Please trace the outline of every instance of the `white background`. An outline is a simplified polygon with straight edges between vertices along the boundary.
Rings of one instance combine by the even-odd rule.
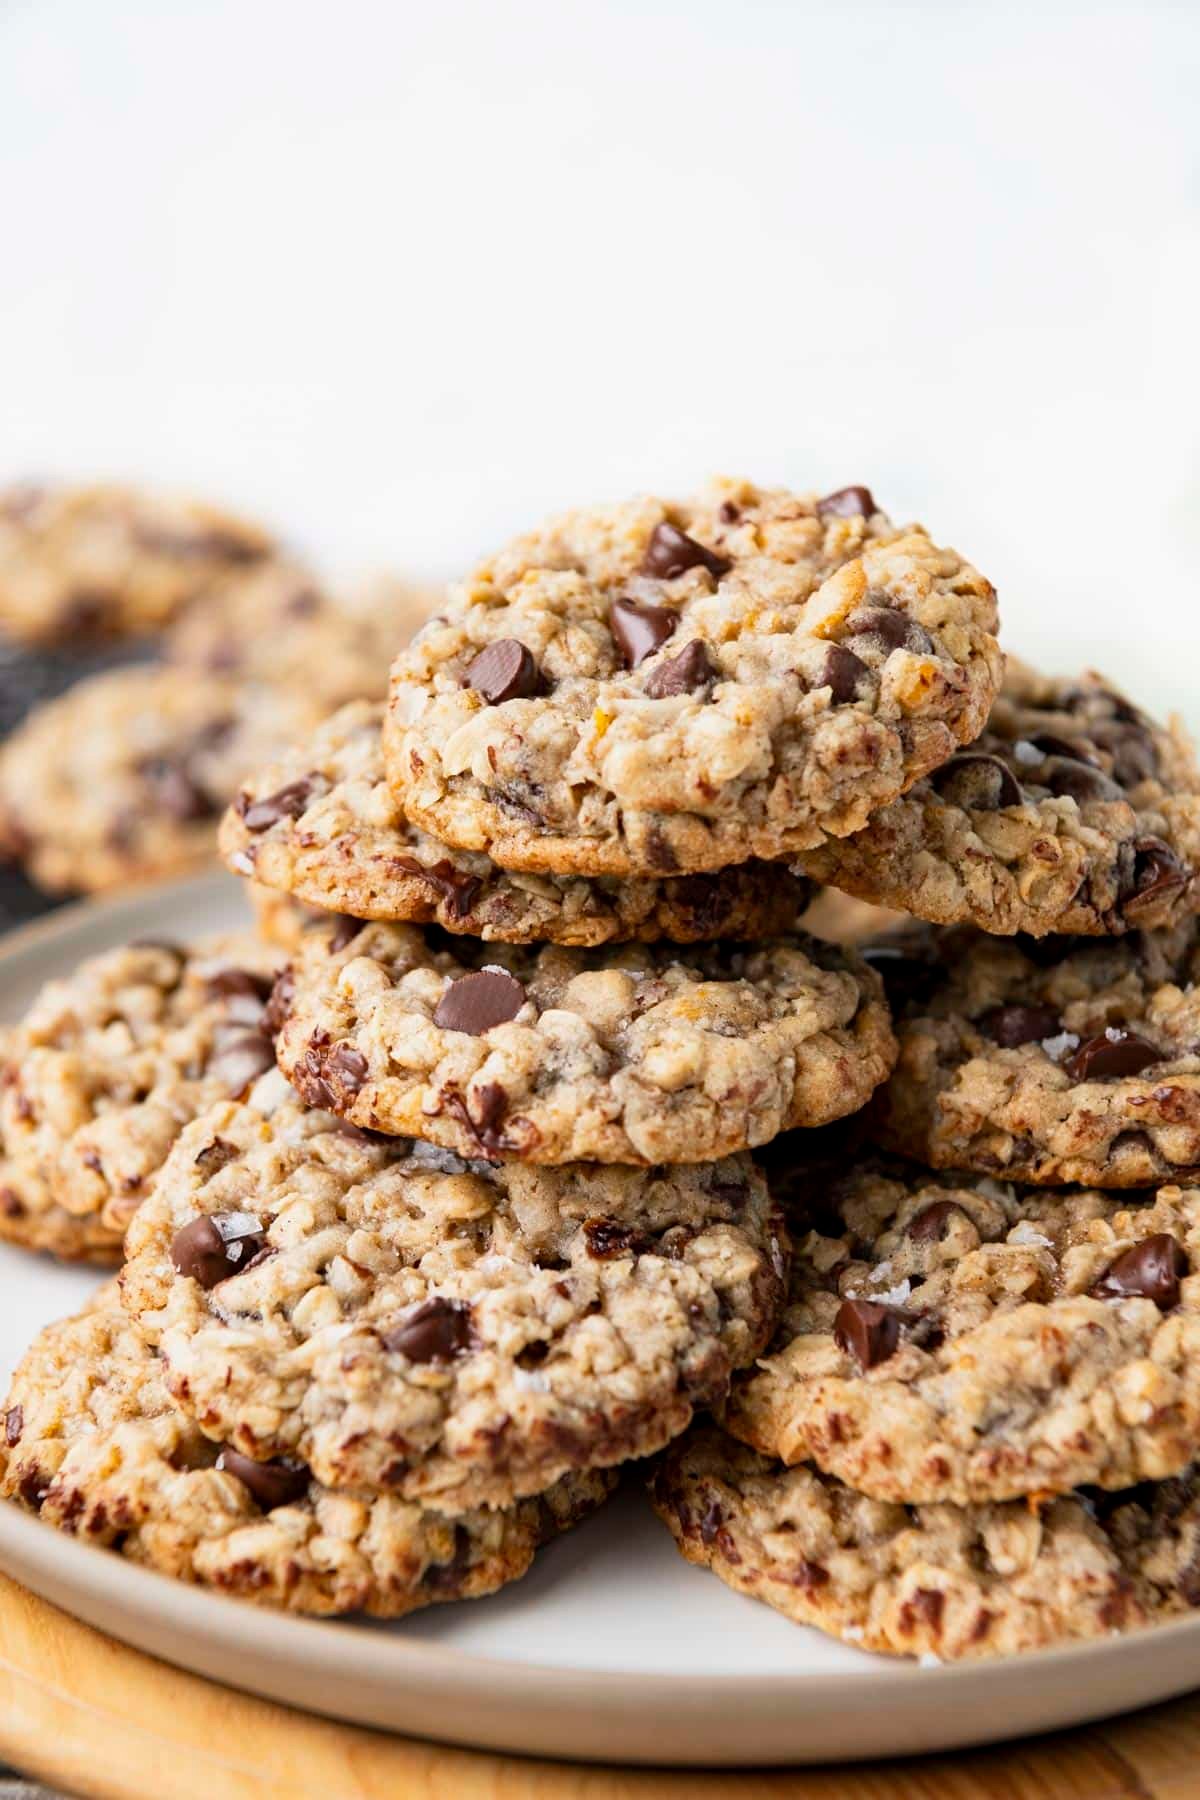
[[[418,572],[449,573],[502,534],[564,503],[686,488],[715,469],[822,488],[863,480],[896,516],[918,516],[998,582],[1009,642],[1062,667],[1087,660],[1189,711],[1200,626],[1200,6],[785,5],[758,0],[649,0],[302,4],[299,0],[0,0],[0,476],[110,472],[188,487],[257,511],[343,568],[389,561]]]

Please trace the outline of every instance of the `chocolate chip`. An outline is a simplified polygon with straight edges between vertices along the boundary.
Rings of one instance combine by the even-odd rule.
[[[175,1233],[170,1246],[171,1261],[180,1274],[195,1279],[206,1291],[240,1271],[266,1245],[261,1229],[244,1225],[244,1215],[217,1214],[200,1216]]]
[[[922,626],[899,609],[885,605],[858,607],[849,617],[846,623],[847,636],[874,639],[887,650],[906,649],[914,653],[927,654],[933,650],[932,639]]]
[[[232,1475],[244,1485],[264,1512],[299,1501],[307,1491],[310,1477],[306,1465],[288,1460],[256,1461],[225,1444],[216,1460],[216,1468]]]
[[[1154,837],[1146,837],[1134,841],[1132,867],[1123,885],[1122,910],[1127,920],[1137,923],[1140,917],[1152,911],[1157,911],[1162,904],[1172,900],[1190,884],[1194,873],[1164,841]]]
[[[843,645],[831,644],[827,646],[820,671],[812,683],[813,689],[830,688],[834,704],[844,704],[854,700],[864,679],[870,675],[868,665]]]
[[[1170,1233],[1156,1233],[1140,1241],[1121,1254],[1095,1283],[1091,1291],[1098,1298],[1138,1297],[1150,1299],[1164,1312],[1177,1305],[1180,1295],[1180,1281],[1189,1271],[1189,1259],[1182,1245]]]
[[[677,624],[677,614],[667,609],[638,603],[625,597],[619,597],[611,604],[609,622],[611,632],[627,667],[633,669],[655,652],[670,638]]]
[[[899,1342],[900,1318],[896,1310],[875,1302],[857,1299],[846,1299],[840,1306],[834,1322],[834,1339],[839,1348],[856,1359],[862,1369],[867,1370],[887,1360],[895,1351]]]
[[[216,1136],[196,1154],[193,1165],[201,1170],[206,1181],[222,1168],[238,1158],[237,1148],[228,1141]]]
[[[1097,758],[1095,752],[1087,742],[1068,740],[1050,733],[1038,733],[1026,740],[1041,752],[1044,757],[1064,758],[1068,760],[1078,761],[1091,766],[1097,766]]]
[[[909,1239],[918,1242],[940,1241],[945,1235],[947,1224],[956,1215],[966,1217],[962,1207],[950,1200],[937,1200],[921,1210],[909,1223],[906,1234]]]
[[[1137,1075],[1151,1065],[1165,1060],[1163,1052],[1138,1035],[1123,1029],[1111,1028],[1081,1043],[1063,1067],[1072,1080],[1079,1081]]]
[[[979,752],[968,752],[952,757],[930,777],[936,792],[949,803],[967,810],[989,811],[1022,804],[1022,788],[1005,763],[997,757]]]
[[[234,805],[248,831],[261,832],[286,818],[297,819],[305,810],[311,798],[327,790],[328,784],[319,773],[313,772],[254,802],[244,793]]]
[[[1051,756],[1036,777],[1038,783],[1058,797],[1070,797],[1080,804],[1091,801],[1111,801],[1124,799],[1123,789],[1099,770],[1077,760]]]
[[[295,972],[289,964],[282,972],[274,984],[264,1012],[263,1028],[272,1035],[276,1035],[282,1027],[289,1013],[295,992]]]
[[[367,1058],[350,1044],[340,1043],[329,1052],[325,1059],[325,1070],[337,1077],[338,1085],[343,1097],[351,1097],[359,1092],[365,1083],[369,1073],[369,1064]]]
[[[494,1150],[502,1147],[499,1128],[506,1112],[508,1097],[505,1089],[499,1083],[491,1082],[481,1084],[472,1091],[472,1107],[468,1117],[481,1145],[485,1150]]]
[[[470,1568],[472,1559],[472,1542],[470,1533],[462,1523],[455,1523],[453,1530],[452,1548],[450,1558],[444,1562],[431,1562],[422,1573],[421,1584],[425,1589],[447,1595],[459,1592]]]
[[[19,1441],[23,1430],[24,1420],[22,1405],[18,1404],[7,1410],[5,1417],[5,1440],[8,1447],[14,1447]]]
[[[981,1016],[977,1022],[980,1030],[1001,1048],[1012,1048],[1058,1036],[1062,1029],[1060,1016],[1052,1007],[1036,1004],[1011,1003],[994,1007]]]
[[[422,879],[442,897],[451,916],[460,920],[468,915],[483,884],[482,879],[458,868],[447,859],[442,859],[432,865],[425,865],[408,856],[397,856],[391,860],[397,869]]]
[[[220,803],[196,780],[185,757],[152,756],[141,759],[135,766],[138,774],[151,790],[152,804],[180,823],[198,822],[212,818],[220,811]]]
[[[433,1015],[434,1023],[441,1028],[478,1036],[499,1025],[514,1019],[527,998],[523,986],[502,969],[483,969],[459,978],[446,988]]]
[[[640,574],[659,579],[672,579],[696,567],[703,567],[718,580],[733,566],[730,560],[707,548],[667,521],[662,521],[654,528],[640,567]]]
[[[646,681],[644,691],[651,698],[673,697],[698,690],[716,678],[717,672],[710,659],[706,645],[701,640],[692,640],[679,654],[662,662],[651,672]]]
[[[238,1036],[220,1047],[209,1061],[206,1070],[207,1075],[227,1090],[231,1097],[241,1094],[261,1075],[274,1066],[275,1060],[273,1042],[265,1030],[254,1030]]]
[[[741,510],[739,506],[729,500],[722,502],[718,510],[718,515],[721,521],[726,524],[735,524],[741,519]]]
[[[500,704],[515,699],[528,699],[536,696],[542,689],[541,675],[533,655],[518,639],[500,639],[490,644],[477,654],[468,666],[464,678],[464,684],[480,694],[490,704]]]
[[[350,944],[363,928],[364,922],[347,914],[337,914],[335,918],[335,923],[328,940],[327,949],[331,955],[338,954]]]
[[[416,1364],[448,1362],[466,1349],[471,1341],[471,1318],[469,1306],[463,1302],[435,1296],[408,1309],[381,1337],[385,1349],[402,1354]]]
[[[217,971],[207,977],[205,984],[208,993],[215,998],[247,998],[265,1004],[270,997],[274,984],[274,976],[262,976],[241,968],[229,967]]]
[[[869,490],[862,486],[853,485],[826,495],[817,501],[816,508],[818,517],[848,517],[861,516],[867,519],[878,510]]]
[[[611,1260],[626,1256],[639,1254],[647,1248],[650,1240],[642,1233],[611,1218],[598,1217],[584,1221],[583,1229],[589,1255],[599,1260]]]
[[[859,955],[881,976],[888,999],[894,1009],[925,1004],[939,983],[939,967],[931,957],[922,957],[896,945],[880,943],[859,946]]]

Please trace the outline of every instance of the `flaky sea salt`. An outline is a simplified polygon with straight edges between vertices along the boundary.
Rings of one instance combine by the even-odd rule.
[[[1044,760],[1042,752],[1033,744],[1027,740],[1017,740],[1012,747],[1012,752],[1016,761],[1025,766],[1032,766]]]
[[[1054,1060],[1059,1060],[1069,1052],[1078,1047],[1080,1040],[1078,1035],[1071,1032],[1065,1031],[1041,1041],[1041,1049]]]

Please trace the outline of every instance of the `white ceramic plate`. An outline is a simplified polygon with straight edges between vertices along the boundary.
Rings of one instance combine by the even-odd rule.
[[[365,1724],[472,1745],[569,1758],[714,1765],[818,1761],[935,1750],[1069,1725],[1170,1697],[1200,1683],[1200,1617],[1146,1633],[1005,1662],[931,1668],[869,1656],[787,1622],[682,1562],[633,1481],[612,1506],[576,1533],[550,1547],[525,1581],[486,1601],[436,1607],[396,1625],[299,1620],[186,1587],[62,1536],[11,1506],[0,1504],[0,1566],[46,1598],[127,1642],[201,1674],[289,1703]],[[186,936],[244,922],[243,903],[233,880],[216,875],[113,903],[78,907],[18,934],[0,952],[3,1016],[15,1016],[43,981],[100,949],[140,936]],[[37,1328],[79,1305],[98,1277],[0,1247],[0,1374],[5,1380]]]

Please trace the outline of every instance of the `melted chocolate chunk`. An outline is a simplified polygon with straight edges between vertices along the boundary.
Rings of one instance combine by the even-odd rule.
[[[1134,1076],[1156,1063],[1166,1060],[1164,1053],[1139,1035],[1111,1026],[1108,1030],[1084,1041],[1063,1065],[1071,1079],[1078,1082],[1097,1079]]]
[[[1050,733],[1037,733],[1027,740],[1047,758],[1063,758],[1084,763],[1096,767],[1098,761],[1095,750],[1086,740],[1069,740]]]
[[[464,676],[464,684],[476,691],[490,704],[500,704],[515,699],[533,698],[542,691],[541,675],[532,653],[517,639],[502,639],[494,642],[478,653],[469,665]]]
[[[673,697],[699,690],[715,679],[717,672],[710,659],[706,645],[701,640],[692,640],[679,654],[660,663],[647,677],[644,692],[651,698]]]
[[[640,574],[659,579],[672,579],[696,567],[704,567],[717,581],[733,566],[730,560],[707,548],[667,521],[662,521],[654,528],[640,567]]]
[[[1093,1286],[1092,1293],[1099,1298],[1139,1297],[1152,1300],[1163,1311],[1171,1310],[1179,1301],[1181,1279],[1188,1274],[1190,1266],[1187,1254],[1177,1239],[1169,1233],[1156,1233],[1140,1241],[1118,1256]]]
[[[627,667],[634,670],[649,656],[655,653],[670,638],[678,622],[677,614],[665,608],[641,604],[625,597],[619,597],[611,604],[609,620],[610,631]]]
[[[1062,1030],[1061,1020],[1055,1009],[1046,1005],[1011,1003],[996,1007],[982,1015],[978,1021],[978,1028],[1000,1047],[1011,1048],[1056,1037]]]
[[[217,1214],[199,1216],[174,1234],[169,1251],[171,1261],[181,1275],[195,1280],[207,1291],[242,1270],[265,1246],[265,1238],[257,1225],[246,1226],[243,1215]]]
[[[347,914],[337,914],[334,927],[330,934],[327,947],[330,954],[335,955],[348,946],[363,928],[364,922]]]
[[[967,1217],[962,1207],[950,1200],[937,1200],[921,1210],[909,1223],[906,1235],[912,1240],[918,1242],[938,1242],[945,1236],[947,1225],[955,1215]]]
[[[270,997],[274,984],[274,976],[262,976],[241,968],[229,967],[219,970],[208,976],[205,983],[208,993],[215,998],[243,998],[265,1004]]]
[[[872,639],[888,650],[905,649],[913,653],[928,654],[933,650],[933,642],[929,634],[919,623],[897,608],[884,604],[856,608],[846,621],[847,637]]]
[[[225,1088],[231,1097],[239,1096],[261,1075],[275,1066],[273,1039],[263,1030],[253,1030],[240,1035],[221,1045],[207,1065],[206,1074]]]
[[[893,1355],[899,1343],[900,1316],[895,1309],[875,1302],[858,1299],[846,1299],[840,1306],[834,1322],[834,1339],[840,1349],[853,1356],[863,1370],[867,1370],[885,1361]]]
[[[396,856],[393,861],[396,868],[423,880],[441,896],[451,917],[460,920],[469,914],[483,884],[482,878],[470,874],[458,868],[445,857],[432,865],[425,865],[408,856]]]
[[[145,757],[136,764],[137,771],[151,792],[151,802],[178,823],[192,823],[212,819],[221,809],[220,804],[192,773],[187,756],[160,756]]]
[[[879,943],[859,946],[859,955],[881,976],[889,1003],[896,1009],[922,1005],[929,999],[939,983],[940,970],[933,958],[919,955],[899,945]]]
[[[466,1303],[435,1296],[410,1308],[387,1330],[380,1335],[386,1350],[402,1354],[417,1364],[448,1362],[469,1347],[472,1337],[470,1308]]]
[[[1077,760],[1054,757],[1049,757],[1038,774],[1037,781],[1057,797],[1070,797],[1080,804],[1094,801],[1107,802],[1124,799],[1123,789],[1099,770]]]
[[[1023,797],[1020,784],[1005,763],[999,758],[985,753],[967,752],[952,757],[930,777],[931,785],[947,802],[967,810],[990,811],[1021,804]]]
[[[830,644],[826,650],[822,666],[812,685],[814,689],[830,688],[834,704],[848,704],[856,698],[861,685],[870,675],[869,667],[848,648],[839,644]]]
[[[18,1404],[7,1410],[5,1417],[5,1440],[8,1447],[12,1448],[20,1441],[24,1424],[23,1407]]]
[[[434,1013],[434,1023],[441,1028],[479,1036],[491,1029],[516,1017],[527,997],[522,984],[502,969],[484,969],[469,974],[451,982],[444,992]]]
[[[1144,837],[1134,842],[1132,865],[1122,886],[1122,910],[1127,920],[1136,923],[1139,918],[1171,902],[1187,888],[1194,874],[1166,843],[1156,837]]]
[[[305,1464],[282,1459],[265,1462],[255,1461],[226,1444],[216,1459],[216,1468],[230,1474],[241,1482],[264,1512],[300,1501],[307,1491],[310,1477]]]
[[[313,797],[326,791],[329,783],[315,771],[254,802],[243,793],[235,805],[248,831],[257,833],[265,830],[287,818],[296,819],[302,814]]]
[[[583,1227],[588,1253],[597,1260],[610,1260],[641,1254],[649,1245],[650,1241],[644,1233],[605,1216],[585,1220]]]
[[[848,517],[861,516],[867,519],[878,510],[870,491],[862,485],[852,485],[831,493],[818,500],[816,504],[817,517]]]

